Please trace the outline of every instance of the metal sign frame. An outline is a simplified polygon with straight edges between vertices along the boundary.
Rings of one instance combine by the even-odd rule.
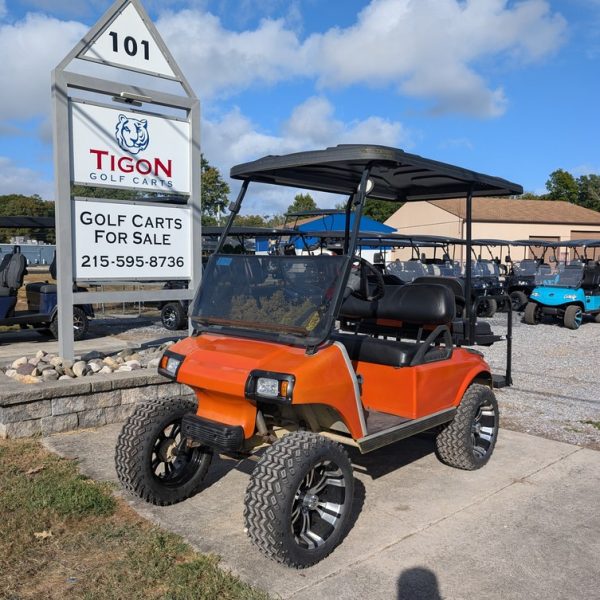
[[[74,357],[73,304],[111,302],[162,301],[190,300],[201,279],[201,213],[200,198],[201,172],[200,135],[200,102],[141,4],[139,0],[116,0],[99,20],[52,72],[52,91],[54,128],[53,139],[55,174],[56,237],[58,296],[59,354],[67,358]],[[73,250],[74,246],[72,179],[71,126],[68,106],[78,92],[90,92],[108,98],[143,98],[143,104],[160,108],[184,111],[191,133],[189,142],[190,190],[187,203],[191,211],[191,279],[187,289],[105,292],[81,292],[74,290]],[[82,56],[129,5],[133,5],[175,75],[176,79],[105,61],[101,61],[108,67],[138,72],[145,76],[176,81],[183,89],[183,96],[67,71],[68,66],[75,60],[91,60]],[[94,188],[106,187],[99,182]]]

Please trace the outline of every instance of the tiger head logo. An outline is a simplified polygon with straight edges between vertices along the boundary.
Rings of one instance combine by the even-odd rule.
[[[130,118],[120,113],[118,122],[116,126],[115,137],[120,147],[125,151],[134,155],[144,151],[148,147],[149,141],[148,126],[146,118],[141,120]]]

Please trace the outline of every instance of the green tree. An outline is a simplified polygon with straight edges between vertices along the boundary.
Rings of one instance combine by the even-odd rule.
[[[363,214],[379,222],[383,223],[402,207],[403,203],[401,202],[393,202],[381,200],[367,199],[365,203]]]
[[[526,192],[519,196],[519,199],[532,200],[542,200],[545,198],[532,192]]]
[[[600,176],[595,174],[591,174],[581,176],[577,179],[578,191],[578,204],[593,210],[600,211]]]
[[[18,194],[0,195],[0,215],[5,216],[54,216],[55,209],[54,202],[42,200],[38,195],[28,196]],[[37,229],[25,228],[23,229],[0,229],[0,242],[9,242],[11,237],[17,235],[28,235],[34,238],[51,243],[55,243],[55,233],[53,229]]]
[[[202,220],[203,224],[208,224],[212,220],[212,224],[216,223],[215,217],[219,217],[223,213],[229,202],[230,187],[223,179],[218,169],[210,165],[207,159],[202,154],[201,161],[201,181],[202,187],[201,192],[202,214]]]
[[[576,180],[571,173],[562,169],[557,169],[551,173],[546,183],[546,187],[549,193],[544,198],[551,200],[563,200],[572,203],[577,203],[579,195],[579,189]]]
[[[298,193],[295,197],[293,203],[288,206],[287,213],[307,211],[314,210],[318,208],[315,202],[312,197],[309,193],[304,194]]]
[[[257,215],[238,215],[235,217],[234,224],[235,226],[254,227],[267,227],[267,222],[263,216]]]

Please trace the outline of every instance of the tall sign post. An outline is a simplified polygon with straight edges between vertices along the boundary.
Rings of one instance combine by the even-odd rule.
[[[72,358],[74,354],[73,305],[100,302],[190,300],[201,278],[200,143],[200,105],[189,84],[141,4],[139,0],[117,0],[51,74],[54,115],[54,155],[56,186],[56,215],[59,351],[62,356]],[[188,289],[163,289],[128,291],[79,291],[76,282],[155,282],[188,280]],[[121,199],[73,197],[73,185],[130,191]],[[79,73],[68,67],[96,63],[113,75],[109,80]],[[148,84],[136,85],[120,83],[130,72]],[[180,93],[165,93],[166,82]]]

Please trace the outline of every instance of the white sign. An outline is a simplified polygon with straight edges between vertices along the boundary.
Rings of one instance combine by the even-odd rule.
[[[80,57],[88,60],[97,61],[114,66],[155,74],[175,79],[175,75],[166,58],[153,36],[133,4],[128,4],[124,9]]]
[[[104,201],[74,200],[74,269],[75,279],[89,279],[166,280],[191,277],[191,211],[186,206],[138,205]]]
[[[131,188],[136,190],[166,193],[190,193],[190,123],[170,118],[109,107],[98,106],[71,101],[72,163],[72,181],[81,184]]]

